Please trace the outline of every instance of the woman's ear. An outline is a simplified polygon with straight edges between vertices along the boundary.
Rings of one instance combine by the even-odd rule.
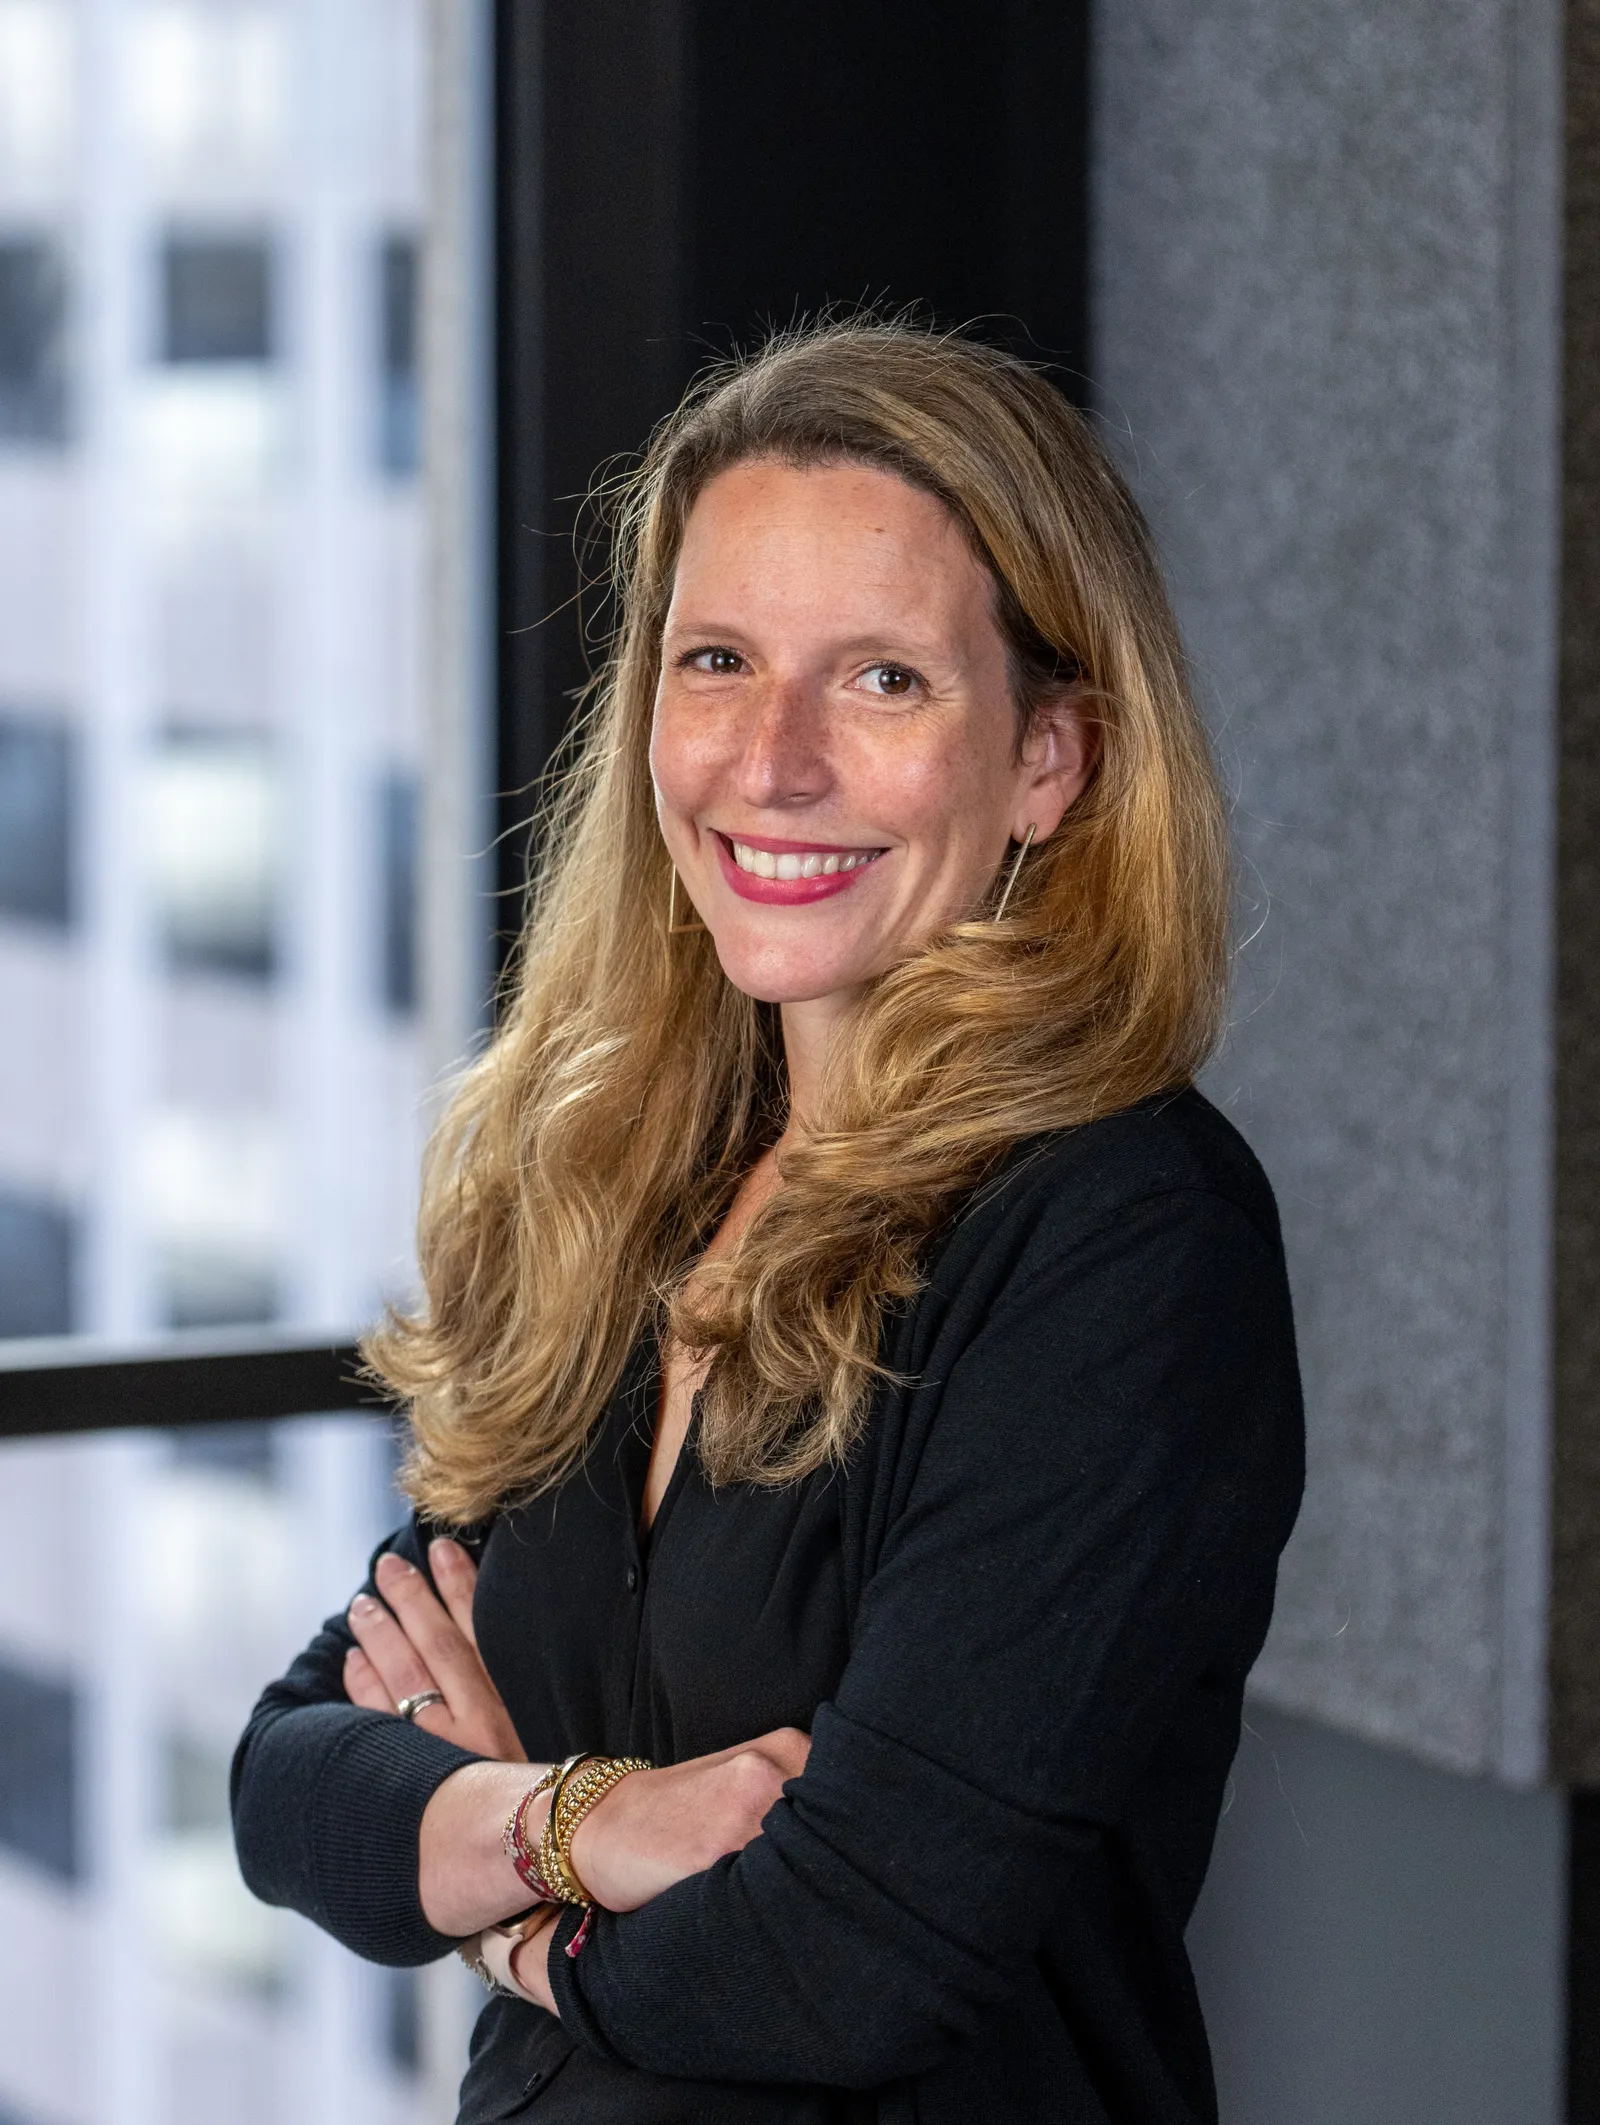
[[[1020,841],[1031,824],[1039,841],[1051,835],[1088,783],[1099,756],[1100,721],[1088,713],[1089,701],[1082,688],[1070,687],[1035,709],[1032,725],[1021,750],[1019,799],[1012,837]]]

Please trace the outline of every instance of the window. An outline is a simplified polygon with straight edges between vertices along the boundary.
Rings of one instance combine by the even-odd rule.
[[[161,356],[168,363],[266,363],[275,356],[273,262],[267,239],[258,235],[168,234],[161,251]]]
[[[386,1432],[368,1417],[240,1426],[242,1453],[222,1447],[216,1430],[52,1443],[0,1443],[0,1476],[12,1529],[0,1578],[0,1936],[9,1948],[0,2010],[0,2119],[107,2121],[124,2113],[113,2096],[137,2076],[151,2093],[146,2115],[172,2125],[292,2125],[309,2115],[307,2084],[331,2073],[358,2095],[363,2125],[419,2125],[417,1979],[358,1964],[295,1915],[258,1904],[241,1883],[232,1849],[227,1796],[230,1754],[258,1690],[360,1579],[368,1546],[397,1516]],[[93,2040],[83,2039],[84,1926],[98,1939]],[[107,2000],[140,2005],[125,2026],[106,2017]],[[463,2011],[478,1988],[457,1970]]]
[[[386,1425],[372,1414],[278,1418],[354,1402],[352,1341],[388,1299],[410,1296],[417,1174],[435,1052],[468,1038],[418,1009],[419,791],[439,740],[423,687],[424,622],[435,609],[419,461],[417,229],[437,219],[428,191],[429,0],[0,0],[0,1429],[7,1526],[0,1577],[0,2125],[147,2116],[168,2125],[283,2125],[358,2095],[363,2125],[413,2125],[448,2112],[477,1990],[457,1965],[395,1976],[364,1966],[295,1916],[256,1904],[237,1876],[227,1814],[228,1758],[257,1690],[358,1584],[372,1543],[401,1516]],[[466,885],[451,903],[464,966],[489,960]],[[83,2040],[83,1915],[97,1933],[94,2041]],[[465,727],[482,706],[474,679],[444,721]],[[451,600],[489,594],[476,565]]]
[[[59,445],[67,439],[66,332],[66,277],[59,248],[51,239],[35,236],[0,237],[0,444]]]
[[[140,1187],[155,1308],[159,1324],[176,1330],[275,1322],[284,1310],[283,1272],[290,1241],[285,1212],[285,1146],[282,1128],[269,1107],[245,1097],[214,1104],[169,1102],[150,1114],[142,1133]]]
[[[65,1882],[74,1881],[80,1871],[76,1803],[79,1784],[77,1772],[77,1718],[73,1689],[60,1681],[29,1672],[0,1658],[0,1847]]]
[[[0,1338],[65,1335],[77,1325],[74,1296],[77,1244],[75,1221],[70,1212],[55,1203],[0,1189]]]
[[[154,907],[168,961],[173,966],[264,981],[274,973],[277,955],[280,831],[277,775],[270,740],[260,733],[178,729],[157,742],[149,772],[147,842]]]
[[[382,994],[387,1010],[402,1017],[415,1011],[417,1000],[417,869],[419,821],[419,794],[415,777],[394,772],[383,780],[379,794],[379,829],[382,921],[381,948]]]
[[[385,473],[398,478],[417,471],[421,453],[420,410],[417,352],[418,264],[417,244],[410,236],[390,235],[381,242],[378,254],[379,367],[379,465]]]
[[[76,751],[73,731],[60,721],[0,713],[0,916],[65,927],[72,912],[73,833],[76,793]]]

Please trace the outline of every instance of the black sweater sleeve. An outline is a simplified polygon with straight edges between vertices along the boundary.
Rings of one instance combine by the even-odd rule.
[[[354,1707],[343,1689],[343,1661],[354,1640],[344,1615],[330,1618],[282,1678],[263,1691],[236,1751],[230,1780],[234,1832],[241,1873],[249,1888],[266,1902],[294,1908],[369,1961],[412,1966],[436,1959],[455,1945],[427,1924],[418,1895],[420,1822],[429,1798],[446,1777],[477,1757],[391,1714]],[[371,1562],[391,1547],[426,1572],[426,1547],[415,1521],[382,1544]],[[365,1591],[377,1594],[370,1569]]]
[[[932,1417],[904,1425],[893,1518],[863,1597],[855,1643],[835,1701],[817,1714],[809,1763],[745,1850],[625,1916],[599,1913],[580,1955],[550,1957],[560,2016],[577,2040],[609,2058],[666,2075],[867,2087],[929,2068],[1011,1994],[1067,1900],[1075,1865],[1103,1836],[1183,1695],[1221,1658],[1248,1661],[1268,1609],[1275,1562],[1299,1501],[1299,1406],[1287,1290],[1276,1242],[1222,1197],[1180,1189],[1130,1205],[1094,1234],[1043,1223],[980,1329],[939,1379],[924,1381]]]

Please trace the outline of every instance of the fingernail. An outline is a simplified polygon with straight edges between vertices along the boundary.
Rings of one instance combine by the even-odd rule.
[[[453,1564],[460,1553],[459,1546],[451,1538],[436,1538],[430,1543],[429,1550],[430,1559],[436,1563]]]
[[[362,1593],[352,1602],[349,1614],[364,1617],[380,1612],[380,1605],[372,1596]]]
[[[387,1552],[379,1561],[377,1568],[378,1575],[393,1577],[410,1574],[414,1569],[405,1559],[392,1552]]]

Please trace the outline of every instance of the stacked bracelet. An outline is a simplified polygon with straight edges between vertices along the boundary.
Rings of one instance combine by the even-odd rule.
[[[594,1901],[571,1864],[571,1843],[579,1825],[589,1811],[627,1775],[652,1768],[647,1760],[628,1757],[613,1758],[594,1754],[579,1754],[562,1765],[551,1780],[551,1804],[539,1846],[537,1870],[550,1900],[588,1906]]]
[[[521,1798],[508,1819],[503,1834],[504,1849],[519,1878],[532,1895],[541,1902],[559,1901],[547,1883],[540,1868],[537,1848],[527,1835],[527,1811],[534,1800],[557,1783],[558,1779],[581,1758],[572,1758],[566,1764],[549,1766]]]

